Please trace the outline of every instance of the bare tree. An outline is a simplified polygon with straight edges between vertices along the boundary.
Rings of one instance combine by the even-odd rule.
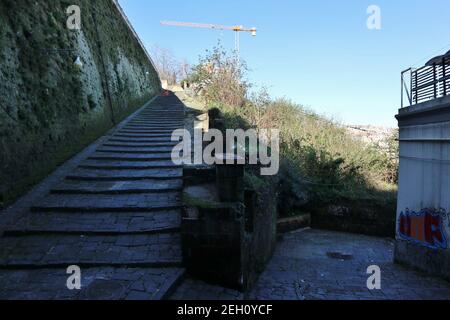
[[[184,59],[180,61],[179,66],[179,74],[178,74],[180,82],[187,79],[191,71],[191,66],[186,59]]]
[[[155,63],[157,69],[160,76],[163,80],[167,80],[169,85],[173,85],[186,78],[190,71],[190,66],[186,59],[178,60],[170,50],[154,45],[151,50],[152,56]]]

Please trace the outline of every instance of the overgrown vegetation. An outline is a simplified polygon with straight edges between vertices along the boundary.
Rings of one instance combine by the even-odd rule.
[[[256,93],[250,93],[251,84],[245,78],[247,70],[245,64],[238,62],[235,57],[224,52],[219,46],[202,57],[198,65],[194,66],[187,80],[195,93],[203,99],[208,109],[215,109],[215,116],[223,119],[225,128],[276,128],[280,130],[280,155],[282,159],[279,175],[279,210],[282,215],[290,215],[303,208],[350,201],[370,201],[388,206],[390,211],[394,209],[397,173],[397,142],[394,136],[386,143],[388,150],[383,150],[379,146],[366,144],[352,137],[342,125],[303,107],[287,99],[272,99],[264,88]]]

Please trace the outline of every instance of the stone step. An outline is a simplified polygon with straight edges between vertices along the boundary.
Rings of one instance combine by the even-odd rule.
[[[172,134],[173,130],[167,129],[121,129],[115,132],[118,133],[141,133],[160,134]]]
[[[178,209],[183,205],[181,204],[179,192],[168,192],[166,193],[130,194],[117,194],[113,195],[93,194],[51,194],[37,202],[30,209],[35,212],[77,212],[81,211],[92,212],[123,212],[134,211],[139,212]]]
[[[164,125],[158,124],[152,125],[144,124],[146,125],[140,124],[128,124],[122,128],[125,129],[159,129],[174,130],[179,129],[185,127],[182,125]]]
[[[115,147],[144,148],[165,147],[170,147],[172,148],[178,144],[180,143],[178,142],[156,142],[152,143],[140,142],[127,142],[129,141],[121,142],[110,142],[104,143],[102,146],[105,147]]]
[[[180,239],[180,234],[131,235],[116,235],[112,236],[104,235],[70,235],[51,234],[47,235],[34,235],[15,237],[1,237],[0,242],[0,268],[19,269],[33,268],[60,267],[66,268],[71,265],[77,265],[80,267],[111,266],[170,267],[181,266],[182,262]]]
[[[165,123],[157,122],[153,123],[149,122],[144,122],[140,123],[129,123],[123,128],[135,128],[144,127],[154,129],[162,129],[183,128],[185,124],[181,123]]]
[[[146,137],[171,137],[173,131],[171,130],[169,130],[165,132],[160,132],[154,133],[156,132],[135,131],[127,132],[119,131],[114,133],[114,135],[122,135],[128,137],[132,137],[142,135]]]
[[[179,168],[183,167],[180,165],[175,165],[171,160],[151,161],[135,161],[113,160],[89,160],[89,159],[82,162],[79,168],[86,169],[94,169],[117,170],[132,170],[134,169],[139,170],[150,169]]]
[[[80,181],[66,180],[51,189],[51,193],[58,194],[122,194],[145,193],[160,193],[170,191],[181,191],[183,182],[182,179],[176,179],[174,180],[168,180],[160,181],[156,180],[120,181]]]
[[[184,124],[184,122],[177,121],[171,122],[159,121],[157,120],[153,121],[147,120],[143,120],[141,121],[131,121],[126,124],[129,125],[137,125],[137,126],[142,125],[155,126],[153,125],[159,126],[157,125],[176,126],[183,126]]]
[[[116,152],[125,153],[141,153],[145,154],[152,153],[171,153],[174,147],[175,146],[170,146],[148,147],[128,147],[108,146],[102,146],[95,151],[97,152],[113,152],[118,153]]]
[[[148,134],[157,135],[170,136],[173,134],[173,130],[158,130],[146,129],[142,129],[132,130],[129,129],[125,130],[119,130],[114,133],[117,134],[128,134],[126,135],[135,134]]]
[[[116,133],[112,136],[114,137],[123,138],[164,138],[166,139],[171,140],[172,134],[172,133],[165,134],[137,133]],[[178,141],[180,139],[179,137]]]
[[[100,152],[96,152],[87,158],[93,160],[116,160],[139,161],[152,161],[171,160],[172,156],[171,153],[153,153],[147,154],[137,153],[139,154],[131,153],[116,153]]]
[[[183,278],[186,271],[182,268],[118,268],[102,267],[86,268],[82,270],[81,285],[81,290],[69,290],[66,285],[67,279],[66,268],[52,269],[24,270],[0,270],[0,300],[7,300],[159,300],[168,299]]]
[[[170,126],[150,125],[128,125],[122,128],[122,130],[133,130],[138,131],[136,130],[141,130],[141,132],[137,133],[142,133],[142,131],[146,130],[152,130],[156,131],[157,130],[162,131],[160,130],[165,130],[166,132],[161,133],[164,134],[172,134],[173,131],[177,129],[184,128],[184,126],[180,125],[174,126]],[[150,132],[151,135],[154,132]],[[136,133],[137,132],[132,132],[132,133]],[[122,132],[117,132],[120,133]]]
[[[136,118],[126,123],[139,122],[150,122],[159,123],[163,122],[164,123],[168,122],[173,123],[184,123],[184,119],[185,118],[177,116],[179,117],[168,118],[166,119],[162,119],[158,117],[142,117]]]
[[[123,130],[164,130],[168,131],[165,133],[170,133],[171,136],[174,131],[184,129],[184,126],[163,126],[157,125],[159,126],[153,125],[141,125],[137,126],[133,125],[134,126],[125,126],[124,125]]]
[[[152,125],[156,124],[156,125],[160,124],[164,124],[169,125],[167,124],[174,125],[183,125],[184,123],[184,121],[180,120],[163,120],[155,118],[154,120],[147,119],[137,120],[132,120],[126,123],[129,124],[145,124]]]
[[[170,115],[183,115],[184,113],[184,109],[182,108],[177,107],[175,108],[157,108],[149,110],[144,110],[138,114],[137,113],[138,118],[140,116],[146,116],[148,115],[155,116],[163,118],[166,117],[166,118]]]
[[[172,141],[170,137],[168,138],[118,138],[113,137],[108,140],[108,144],[113,142],[118,143],[141,143],[150,145],[158,143],[164,144],[168,144],[174,142],[178,142],[179,144],[179,141]]]
[[[150,108],[152,109],[143,110],[136,116],[146,115],[151,114],[149,115],[154,115],[162,117],[166,116],[170,114],[184,114],[184,108],[180,106],[176,105],[178,106],[159,108]]]
[[[172,122],[176,122],[174,121],[183,122],[184,120],[184,115],[180,115],[179,113],[176,113],[169,117],[163,117],[163,118],[156,115],[148,115],[138,116],[135,118],[130,120],[129,122],[136,121],[153,121]]]
[[[179,231],[181,223],[181,215],[180,210],[164,210],[152,212],[96,212],[92,213],[84,212],[35,212],[19,219],[14,225],[8,226],[4,232],[5,236],[21,235],[26,234],[59,233],[70,234],[103,234],[113,235],[146,233],[144,234],[159,233],[171,233]]]
[[[126,123],[126,125],[148,125],[150,126],[162,124],[166,125],[183,126],[185,122],[183,120],[171,121],[163,121],[159,119],[153,119],[155,120],[147,119],[143,119],[141,120],[134,120]]]
[[[134,118],[129,121],[132,121],[138,119],[159,119],[167,121],[178,120],[183,120],[184,118],[184,113],[182,112],[177,111],[173,112],[167,112],[162,111],[162,114],[158,114],[157,112],[149,113],[143,113],[139,114]]]
[[[96,180],[100,181],[105,180],[115,180],[119,181],[124,180],[153,180],[151,179],[160,180],[170,180],[178,178],[182,178],[183,174],[182,169],[173,168],[161,169],[155,169],[131,170],[127,169],[123,170],[117,169],[112,170],[108,169],[88,169],[78,168],[65,178],[71,180]]]

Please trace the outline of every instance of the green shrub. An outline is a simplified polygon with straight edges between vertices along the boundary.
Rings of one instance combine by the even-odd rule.
[[[398,144],[394,136],[387,139],[388,151],[384,150],[379,146],[368,145],[352,137],[343,126],[333,120],[317,114],[287,99],[271,99],[264,88],[248,97],[248,89],[252,86],[245,81],[245,69],[240,69],[233,57],[227,56],[220,48],[216,48],[201,60],[199,65],[195,66],[189,78],[191,82],[196,84],[199,94],[213,111],[214,118],[222,118],[225,128],[243,128],[269,129],[275,128],[280,130],[280,155],[282,159],[280,167],[278,193],[280,214],[286,216],[298,210],[304,205],[313,206],[350,200],[359,201],[392,202],[395,198],[395,185],[397,173]],[[233,77],[224,77],[224,74],[233,74]],[[226,72],[227,67],[232,70]]]

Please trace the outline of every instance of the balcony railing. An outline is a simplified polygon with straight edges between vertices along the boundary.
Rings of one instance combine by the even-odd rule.
[[[409,68],[401,73],[401,83],[402,88],[401,99],[401,108],[428,101],[448,95],[450,95],[450,56],[444,56],[441,58],[432,60],[433,62],[429,63],[425,66],[418,69]],[[409,105],[405,105],[405,93],[408,101]]]

